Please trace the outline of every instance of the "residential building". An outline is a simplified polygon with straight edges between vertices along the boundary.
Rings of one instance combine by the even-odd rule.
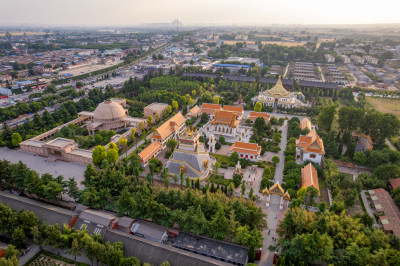
[[[350,64],[351,60],[347,55],[341,55],[341,57],[344,63],[346,64]]]
[[[239,154],[239,158],[247,159],[251,161],[257,162],[257,161],[261,160],[261,148],[258,144],[254,143],[244,143],[246,142],[235,141],[235,143],[231,146],[230,150],[230,154],[234,153],[232,152],[236,152]]]
[[[323,141],[318,135],[315,129],[312,129],[306,136],[300,135],[299,139],[296,139],[296,163],[302,163],[308,161],[310,161],[315,163],[322,164],[324,155],[325,153]]]
[[[319,187],[317,171],[316,170],[312,164],[312,163],[307,164],[309,165],[304,166],[301,170],[301,179],[302,179],[301,183],[301,187],[303,188],[313,187],[318,190],[318,195],[319,193]]]
[[[334,63],[335,61],[335,57],[330,54],[325,54],[324,57],[325,57],[325,61],[328,63]]]

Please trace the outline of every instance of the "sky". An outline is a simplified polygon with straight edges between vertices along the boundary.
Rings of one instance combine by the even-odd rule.
[[[97,26],[114,25],[122,26],[139,25],[145,23],[168,23],[177,18],[185,25],[208,24],[231,25],[248,25],[293,24],[364,24],[387,23],[400,23],[400,0],[382,0],[378,1],[366,0],[337,0],[333,1],[315,0],[0,0],[0,25],[19,25],[23,24],[44,25],[55,25]]]

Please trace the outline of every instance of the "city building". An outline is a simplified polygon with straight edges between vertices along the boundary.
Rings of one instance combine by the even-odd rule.
[[[247,159],[251,161],[257,162],[257,161],[261,160],[261,148],[258,144],[254,143],[247,143],[238,141],[234,141],[236,142],[231,146],[229,155],[230,154],[234,153],[232,152],[237,152],[239,156],[239,158]]]
[[[303,188],[313,187],[318,190],[318,194],[319,192],[319,187],[317,171],[316,170],[312,164],[312,163],[307,164],[309,165],[304,166],[301,170],[301,187]]]
[[[179,176],[182,172],[185,177],[194,178],[198,178],[201,180],[208,178],[215,160],[214,158],[210,157],[208,152],[205,148],[203,143],[199,141],[200,134],[196,131],[191,131],[187,129],[178,134],[177,139],[178,144],[170,158],[165,166],[169,171],[169,173],[173,175],[175,174]]]
[[[156,114],[158,114],[161,118],[163,113],[163,112],[168,109],[168,104],[162,103],[152,103],[144,108],[144,117],[153,116]]]
[[[330,54],[325,54],[324,57],[325,57],[325,61],[328,63],[334,63],[335,61],[335,57]]]
[[[280,76],[276,84],[272,89],[264,91],[260,91],[259,95],[251,100],[255,103],[260,101],[263,105],[277,107],[287,107],[285,108],[301,107],[305,105],[297,98],[297,94],[289,92],[283,87]]]
[[[302,163],[306,161],[310,161],[322,165],[323,159],[325,153],[323,141],[318,135],[315,129],[312,129],[306,136],[300,135],[299,139],[296,139],[296,163]]]
[[[158,140],[161,144],[164,149],[167,141],[171,139],[176,139],[177,135],[184,130],[186,126],[185,127],[186,118],[180,113],[182,112],[179,112],[171,118],[160,126],[156,130],[152,135],[151,138],[153,142]]]

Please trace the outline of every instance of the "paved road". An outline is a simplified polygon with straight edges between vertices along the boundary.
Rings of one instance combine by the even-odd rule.
[[[80,189],[85,187],[79,183],[84,179],[83,175],[86,168],[86,166],[80,164],[68,162],[60,161],[52,162],[46,161],[46,158],[41,156],[36,156],[33,154],[24,152],[20,150],[15,150],[9,149],[5,147],[0,147],[0,160],[4,159],[9,161],[13,163],[17,163],[21,160],[29,168],[36,171],[41,174],[49,173],[56,177],[59,175],[63,175],[65,180],[74,177]]]

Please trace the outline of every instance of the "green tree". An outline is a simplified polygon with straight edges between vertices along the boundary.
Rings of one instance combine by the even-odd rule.
[[[173,140],[175,139],[170,139],[169,141],[168,139],[166,146],[172,151],[174,150],[177,145],[177,141]]]
[[[220,101],[219,97],[215,96],[213,99],[213,103],[215,104],[219,104],[219,99]]]
[[[134,207],[134,200],[132,196],[127,187],[125,187],[122,191],[116,203],[117,210],[119,215],[124,215],[128,214],[128,216],[130,212]]]
[[[216,213],[213,217],[211,223],[210,221],[209,234],[210,236],[217,239],[224,239],[227,234],[228,224],[228,220],[225,216],[224,210],[223,210],[222,206],[218,206],[218,209]]]
[[[272,162],[276,164],[277,164],[281,161],[280,160],[279,156],[273,156],[272,158]]]
[[[245,181],[242,181],[241,190],[241,196],[242,198],[245,193],[246,189]]]
[[[254,111],[259,112],[261,112],[262,108],[262,103],[261,102],[257,102],[254,107]]]
[[[98,145],[93,149],[92,156],[93,162],[96,164],[100,164],[106,159],[107,155],[107,150],[104,146]]]
[[[79,189],[77,185],[77,183],[74,178],[69,178],[69,180],[67,182],[67,194],[72,198],[75,200],[78,198],[79,194]]]
[[[171,106],[172,104],[172,109],[175,111],[179,108],[178,103],[177,101],[173,100]]]
[[[323,107],[319,114],[317,119],[318,121],[318,125],[327,132],[330,131],[331,127],[335,117],[336,110],[336,106],[334,105],[329,105],[331,106],[327,106]]]
[[[153,123],[153,118],[150,114],[147,118],[148,125],[151,126]]]
[[[22,248],[27,242],[26,235],[22,227],[16,227],[13,232],[11,238],[12,239],[11,243],[15,246],[19,248]]]
[[[235,166],[239,160],[239,154],[237,152],[233,152],[230,156],[229,158],[230,162],[231,167],[232,166]]]
[[[83,248],[78,239],[75,238],[72,240],[71,247],[68,251],[68,255],[69,254],[74,256],[74,262],[76,265],[76,257],[81,255],[82,253],[82,248]]]
[[[118,155],[118,151],[117,151],[114,149],[109,149],[107,152],[107,159],[110,163],[114,163],[114,165],[117,161],[119,156]]]
[[[12,136],[12,144],[14,147],[18,147],[21,142],[22,142],[22,138],[20,134],[18,133],[13,133]]]

